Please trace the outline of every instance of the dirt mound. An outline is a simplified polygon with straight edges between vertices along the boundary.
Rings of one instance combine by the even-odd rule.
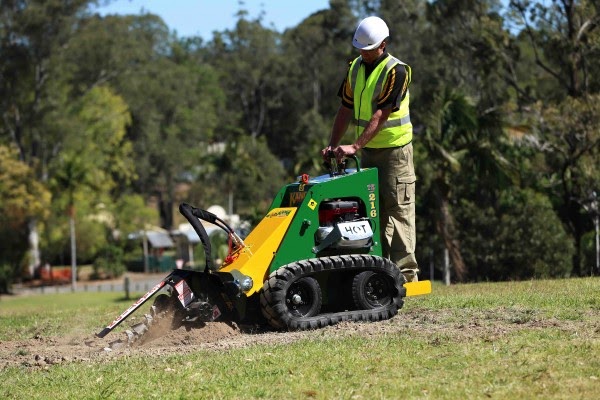
[[[557,329],[576,332],[582,329],[581,322],[560,321],[553,318],[548,319],[536,314],[529,315],[527,319],[523,319],[520,309],[499,309],[476,312],[469,310],[436,310],[408,309],[390,320],[368,323],[345,322],[321,329],[310,331],[276,332],[221,322],[173,327],[167,322],[157,321],[141,340],[135,342],[130,346],[126,346],[126,336],[123,331],[113,332],[101,339],[94,336],[77,334],[72,336],[47,338],[37,335],[32,339],[17,341],[0,341],[0,370],[10,366],[23,366],[31,368],[47,368],[52,365],[73,362],[103,362],[126,356],[161,356],[175,353],[182,354],[202,350],[212,350],[217,351],[259,344],[268,345],[283,345],[307,338],[316,339],[356,336],[372,337],[409,332],[422,335],[426,331],[432,345],[436,345],[441,337],[451,336],[463,340],[481,339],[494,340],[515,329],[543,329],[549,326]],[[121,341],[122,345],[114,346],[115,341]]]
[[[214,343],[224,339],[242,334],[240,330],[236,325],[223,322],[211,322],[194,325],[184,325],[174,328],[170,325],[169,321],[161,321],[152,327],[144,336],[142,341],[134,343],[134,347],[160,347],[197,345],[209,343]]]
[[[114,358],[124,354],[164,354],[175,349],[191,349],[204,346],[209,348],[222,341],[242,335],[242,331],[235,325],[222,322],[214,322],[192,326],[180,326],[173,329],[168,321],[161,321],[143,336],[143,340],[134,342],[131,346],[127,346],[127,337],[124,332],[114,332],[103,338],[98,338],[93,335],[75,335],[67,337],[58,337],[46,338],[39,335],[31,339],[18,341],[0,341],[0,370],[12,366],[21,366],[37,368],[46,368],[52,365],[68,362],[97,361]]]

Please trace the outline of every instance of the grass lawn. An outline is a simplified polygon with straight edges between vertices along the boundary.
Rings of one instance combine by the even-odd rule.
[[[280,399],[394,399],[409,398],[454,399],[597,399],[600,392],[600,278],[471,284],[449,286],[435,285],[431,295],[408,299],[397,317],[381,323],[351,324],[303,333],[297,340],[285,341],[286,332],[270,343],[247,341],[246,345],[192,350],[176,345],[169,354],[126,352],[121,356],[99,360],[69,362],[38,368],[12,366],[0,370],[0,398],[64,398],[68,399],[99,398],[155,398],[226,399],[253,398]],[[0,344],[4,346],[37,335],[56,337],[88,333],[109,322],[132,302],[121,299],[122,295],[101,293],[79,293],[0,299]]]

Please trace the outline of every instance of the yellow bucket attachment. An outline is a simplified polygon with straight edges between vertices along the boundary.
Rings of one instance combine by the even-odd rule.
[[[404,286],[407,291],[406,296],[415,296],[419,295],[430,294],[432,290],[431,281],[427,280],[423,280],[425,281],[409,282],[405,283]]]

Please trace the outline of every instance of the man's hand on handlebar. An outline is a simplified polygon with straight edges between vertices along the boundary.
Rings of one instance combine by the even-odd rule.
[[[346,157],[351,157],[355,155],[357,153],[358,149],[355,145],[343,145],[335,148],[334,151],[335,155],[338,160],[340,160]]]
[[[321,151],[321,154],[325,162],[329,162],[331,158],[335,156],[338,163],[342,162],[344,158],[355,156],[358,150],[357,146],[353,145],[342,145],[337,147],[328,146]]]
[[[325,148],[321,150],[321,154],[324,161],[327,162],[328,162],[333,158],[335,153],[334,152],[335,147],[330,145]]]

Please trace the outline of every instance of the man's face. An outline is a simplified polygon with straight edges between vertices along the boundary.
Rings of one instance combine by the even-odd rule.
[[[383,54],[385,47],[385,43],[382,43],[380,46],[374,49],[370,50],[359,50],[361,56],[364,62],[368,63],[372,63],[377,60],[377,58]]]

